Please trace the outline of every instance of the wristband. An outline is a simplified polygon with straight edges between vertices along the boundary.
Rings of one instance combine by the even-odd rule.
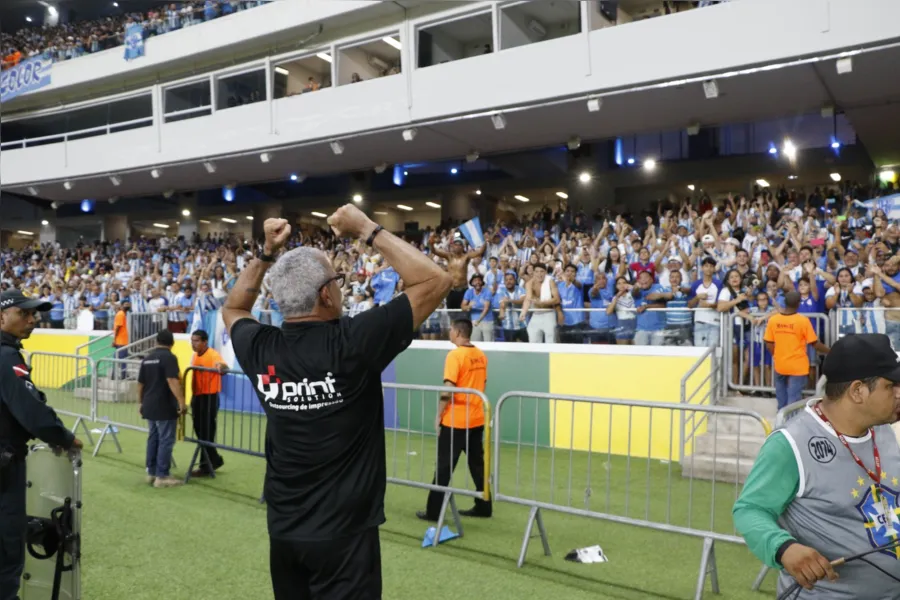
[[[259,259],[263,262],[272,263],[276,262],[275,261],[275,257],[264,252],[260,255]]]
[[[371,246],[373,245],[374,240],[378,233],[382,231],[384,227],[380,225],[378,225],[367,239],[366,241],[366,245]]]

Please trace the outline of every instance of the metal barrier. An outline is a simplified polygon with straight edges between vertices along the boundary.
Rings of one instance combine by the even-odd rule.
[[[86,422],[94,421],[93,404],[93,382],[95,369],[94,362],[90,357],[46,352],[32,352],[28,358],[28,365],[33,370],[32,379],[36,387],[45,394],[49,405],[59,414],[77,418],[72,428],[73,434],[81,427],[88,442],[93,445],[93,438]]]
[[[131,344],[148,339],[156,335],[159,331],[167,329],[168,325],[168,313],[162,312],[147,312],[143,313],[129,312],[127,315],[127,327],[129,343]]]
[[[97,456],[107,436],[112,437],[118,452],[123,453],[117,435],[117,427],[148,433],[149,429],[140,413],[140,399],[138,395],[138,378],[141,362],[136,360],[98,359],[95,363],[95,374],[93,378],[94,420],[104,425],[92,456]]]
[[[719,358],[720,352],[718,348],[712,347],[707,349],[682,378],[680,384],[680,404],[707,405],[712,404],[719,389]],[[688,415],[683,411],[680,416],[680,438],[679,461],[684,462],[686,449],[692,444],[698,432],[706,422],[707,414],[702,414],[698,420],[695,411]],[[709,365],[709,374],[693,387],[689,395],[687,389],[688,382],[707,361]]]
[[[387,467],[387,482],[430,491],[425,513],[437,520],[436,531],[441,531],[448,507],[459,535],[463,537],[464,531],[454,496],[468,496],[476,499],[476,503],[491,500],[490,471],[491,407],[487,397],[481,392],[471,389],[450,387],[383,383],[386,404],[395,406],[394,413],[385,415],[386,452],[390,458]],[[469,410],[462,423],[454,423],[456,429],[438,427],[436,421],[438,408],[443,394],[453,394],[452,406],[469,405],[475,400],[480,401],[484,415],[483,430],[472,435],[457,433],[469,430]],[[468,466],[461,480],[456,465],[461,452],[465,452]],[[440,536],[435,534],[432,546],[438,546]],[[440,462],[441,449],[446,454],[444,463]],[[484,458],[480,463],[476,461],[480,451]]]
[[[731,356],[722,355],[725,368],[725,380],[728,389],[746,392],[759,392],[771,395],[775,394],[775,377],[774,362],[764,342],[764,337],[767,321],[765,315],[754,315],[749,324],[745,323],[746,319],[736,314],[728,314],[726,324],[723,328],[723,348],[732,348]],[[827,345],[832,343],[833,326],[828,315],[821,313],[801,313],[805,317],[809,318],[821,341]],[[816,356],[810,363],[810,375],[809,382],[803,394],[810,396],[815,393],[815,385],[820,376],[820,362]],[[810,346],[809,353],[814,353]]]
[[[523,566],[533,528],[536,522],[546,556],[551,553],[541,509],[703,538],[703,546],[695,598],[701,598],[708,576],[714,592],[719,592],[713,543],[719,541],[744,544],[734,528],[731,510],[759,449],[757,441],[769,433],[768,423],[756,412],[730,407],[634,401],[513,391],[502,395],[495,408],[495,423],[517,423],[517,435],[512,439],[494,435],[494,499],[531,508],[517,565]],[[709,428],[693,441],[680,465],[681,476],[674,475],[680,447],[678,417],[685,411],[707,412]],[[538,428],[541,404],[553,415],[549,444],[541,443]],[[701,447],[711,448],[711,459],[695,457]],[[633,470],[640,470],[641,474],[634,478]]]
[[[189,404],[189,415],[183,418],[185,435],[184,441],[197,444],[186,474],[185,483],[189,482],[195,463],[207,470],[211,477],[215,478],[215,470],[222,463],[217,451],[221,450],[259,457],[265,457],[266,416],[255,393],[255,389],[247,375],[238,371],[227,371],[223,373],[215,369],[190,366],[184,371],[183,381],[186,398]]]

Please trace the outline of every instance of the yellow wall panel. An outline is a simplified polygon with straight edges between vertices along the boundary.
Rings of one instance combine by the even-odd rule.
[[[680,451],[682,411],[556,400],[551,405],[552,437],[551,443],[554,447],[614,454],[665,460],[678,460]],[[555,394],[679,404],[681,398],[680,385],[681,379],[697,361],[697,357],[616,355],[612,354],[554,354],[550,355],[550,393]],[[709,374],[711,361],[707,360],[688,380],[686,389],[689,396],[695,389],[701,388],[691,402],[698,403],[704,399],[709,388],[709,382],[703,382]],[[702,413],[683,412],[690,428],[692,415],[700,417]],[[703,424],[696,430],[698,435],[706,431]]]

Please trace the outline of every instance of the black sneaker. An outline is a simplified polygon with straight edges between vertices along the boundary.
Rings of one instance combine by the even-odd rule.
[[[416,517],[423,521],[436,522],[438,521],[438,518],[429,516],[425,511],[416,511]]]

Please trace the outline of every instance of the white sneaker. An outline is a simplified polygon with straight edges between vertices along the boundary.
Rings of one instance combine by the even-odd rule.
[[[179,486],[183,485],[183,481],[170,476],[171,477],[157,477],[153,485],[156,488],[166,488]]]
[[[146,480],[147,484],[152,485],[155,483],[156,479],[156,477],[154,476],[149,476],[149,474],[146,478]]]

